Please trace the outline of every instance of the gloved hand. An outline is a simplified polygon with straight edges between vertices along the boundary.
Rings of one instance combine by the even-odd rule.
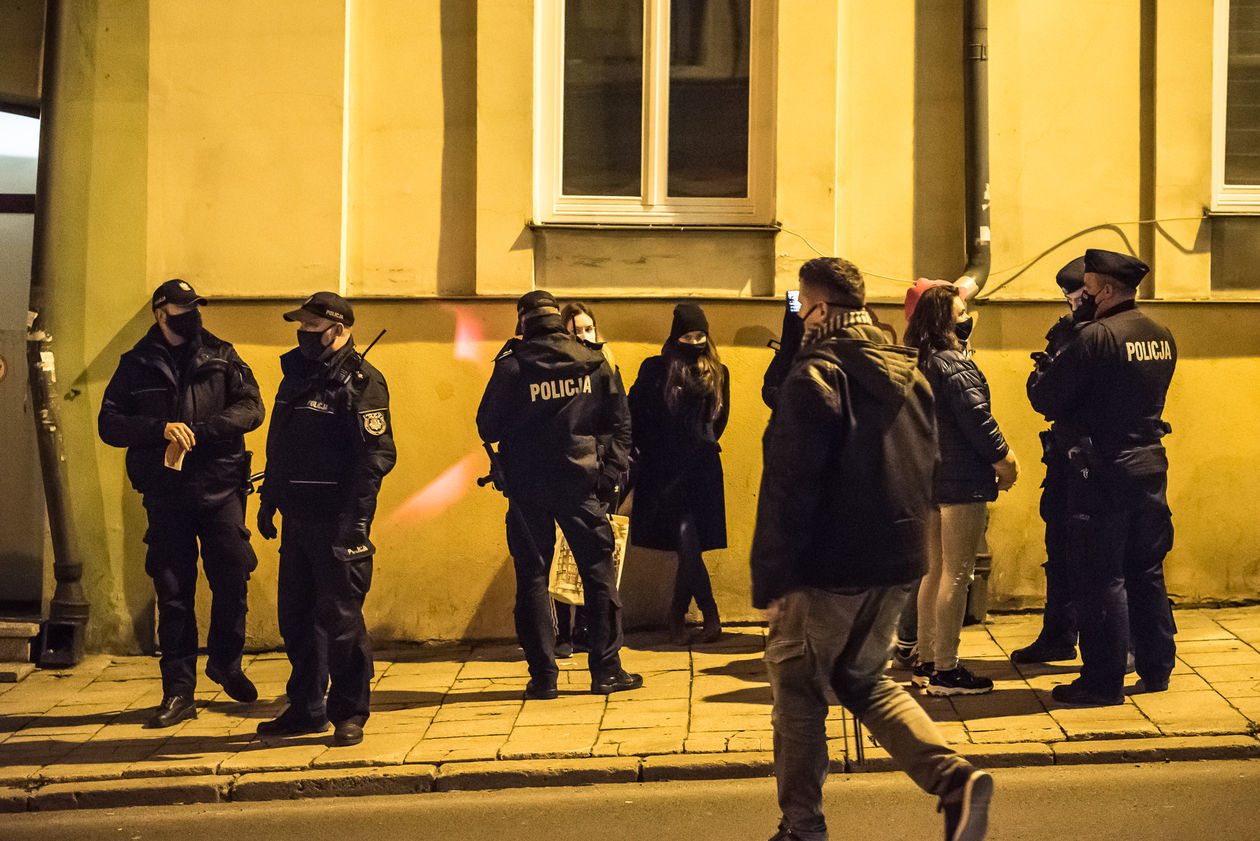
[[[276,538],[278,533],[273,521],[277,510],[275,504],[265,500],[261,500],[257,520],[257,529],[259,534],[266,540],[270,540]]]
[[[350,549],[368,544],[369,518],[365,516],[360,517],[346,517],[340,520],[338,531],[335,542],[335,546]]]
[[[620,492],[620,487],[614,478],[603,475],[601,475],[595,491],[596,498],[612,513],[617,503]]]

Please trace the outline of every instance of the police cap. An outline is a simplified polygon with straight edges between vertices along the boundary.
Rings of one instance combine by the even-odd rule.
[[[1087,249],[1084,258],[1084,268],[1086,272],[1104,274],[1132,288],[1136,288],[1149,271],[1149,267],[1143,262],[1135,257],[1111,251],[1096,249]]]
[[[1056,282],[1065,294],[1070,294],[1082,288],[1085,268],[1085,258],[1081,256],[1073,260],[1061,268],[1056,275]]]
[[[322,291],[314,294],[307,298],[298,309],[284,313],[283,318],[287,321],[301,321],[303,314],[325,319],[348,326],[352,326],[354,322],[354,315],[352,306],[346,299],[335,293]]]
[[[167,303],[183,306],[200,305],[206,304],[207,300],[196,293],[192,286],[182,279],[175,278],[164,282],[154,292],[152,298],[152,306],[154,310]]]
[[[553,307],[558,315],[559,311],[559,306],[555,297],[550,293],[544,290],[534,290],[520,297],[517,302],[517,309],[518,317],[525,317],[537,310]]]

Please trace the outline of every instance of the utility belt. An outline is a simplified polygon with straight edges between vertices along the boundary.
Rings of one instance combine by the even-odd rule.
[[[1067,451],[1067,457],[1073,471],[1085,481],[1097,481],[1105,479],[1119,480],[1158,473],[1167,470],[1167,459],[1165,450],[1158,440],[1133,443],[1129,443],[1117,450],[1101,450],[1090,436],[1080,436]]]

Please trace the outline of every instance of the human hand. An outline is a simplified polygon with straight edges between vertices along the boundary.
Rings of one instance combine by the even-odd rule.
[[[1013,450],[1008,450],[1007,454],[992,465],[997,477],[999,491],[1005,491],[1014,485],[1018,476],[1018,463]]]
[[[164,433],[164,438],[169,441],[179,444],[184,450],[191,450],[195,445],[195,437],[190,427],[182,422],[173,422],[165,424]]]
[[[274,516],[277,510],[275,505],[267,501],[261,501],[257,519],[257,529],[260,535],[266,540],[270,540],[276,538],[278,533],[274,523]]]

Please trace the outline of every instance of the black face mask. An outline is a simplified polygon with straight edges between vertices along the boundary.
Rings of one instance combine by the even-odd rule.
[[[327,330],[315,332],[299,330],[297,334],[298,347],[301,354],[308,360],[319,361],[328,348],[322,342],[323,337]]]
[[[677,340],[676,345],[676,353],[682,359],[688,362],[695,362],[706,352],[707,346],[707,341],[699,344],[691,344]]]
[[[1094,319],[1097,307],[1096,302],[1096,297],[1087,292],[1082,292],[1079,301],[1078,305],[1072,314],[1073,321],[1079,323],[1090,321]]]
[[[184,313],[174,314],[167,314],[166,325],[170,331],[186,341],[192,340],[198,336],[202,327],[201,313],[197,308]]]
[[[970,338],[974,325],[974,320],[970,315],[963,320],[955,322],[954,329],[955,334],[960,341],[965,342]]]

